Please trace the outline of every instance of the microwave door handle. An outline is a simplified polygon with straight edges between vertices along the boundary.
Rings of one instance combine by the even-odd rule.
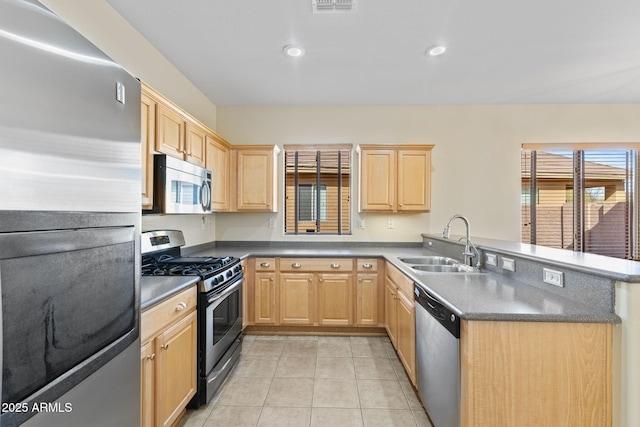
[[[210,204],[210,200],[209,196],[210,192],[209,186],[207,181],[203,181],[200,190],[200,197],[201,205],[204,211],[208,211]]]

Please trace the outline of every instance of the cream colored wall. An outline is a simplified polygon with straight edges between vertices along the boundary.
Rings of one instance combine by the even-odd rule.
[[[640,142],[640,104],[607,105],[535,105],[323,107],[218,107],[218,132],[234,144],[324,144],[328,143],[375,144],[403,143],[435,144],[432,155],[432,212],[425,214],[354,214],[352,236],[299,237],[282,235],[282,214],[216,214],[216,236],[218,240],[285,240],[420,241],[420,233],[441,231],[448,218],[455,213],[466,215],[470,221],[473,235],[477,236],[520,241],[520,148],[523,143],[542,142]],[[456,223],[451,231],[455,234],[463,234],[461,223]],[[269,218],[276,218],[276,229],[267,228]],[[387,229],[387,219],[394,219],[395,229]],[[365,229],[357,229],[358,220],[365,220]],[[280,181],[279,202],[281,207],[283,185]]]
[[[104,0],[41,0],[41,2],[57,14],[132,74],[166,96],[190,114],[214,130],[216,129],[216,106],[207,98],[171,63]],[[167,229],[180,229],[184,232],[187,246],[196,245],[214,240],[213,217],[209,216],[212,224],[202,229],[202,221],[200,216],[186,215],[172,216],[142,216],[142,230]]]

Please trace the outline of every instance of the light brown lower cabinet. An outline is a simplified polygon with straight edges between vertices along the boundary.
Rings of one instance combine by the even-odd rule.
[[[279,312],[279,323],[283,325],[313,325],[315,321],[315,304],[314,289],[316,285],[315,275],[312,273],[280,273],[279,293],[280,297]]]
[[[407,277],[392,265],[387,263],[385,279],[385,310],[386,330],[400,360],[404,367],[411,382],[416,387],[417,383],[416,366],[415,305],[413,297],[413,281]]]
[[[384,327],[384,304],[382,284],[383,267],[378,267],[379,259],[371,258],[364,259],[344,258],[257,258],[249,259],[248,290],[245,297],[248,310],[246,317],[248,325],[264,326],[363,327]]]
[[[596,427],[606,427],[612,424],[612,399],[611,395],[612,373],[612,324],[522,322],[462,321],[461,329],[461,427],[495,426]]]
[[[141,317],[141,334],[142,338],[141,355],[141,426],[165,427],[172,426],[180,416],[190,399],[195,395],[197,386],[197,321],[196,306],[197,292],[194,286],[144,311]]]

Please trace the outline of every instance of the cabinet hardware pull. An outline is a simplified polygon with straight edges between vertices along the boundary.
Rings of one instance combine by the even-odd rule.
[[[358,279],[358,282],[362,282],[364,280],[362,279]]]
[[[259,265],[262,267],[270,267],[270,263],[268,262],[263,262]]]
[[[272,277],[268,280],[273,281],[274,281],[274,278]]]
[[[185,302],[181,302],[175,307],[175,311],[181,311],[187,308],[188,306]]]
[[[331,268],[340,268],[340,264],[338,263],[332,263],[331,266]]]
[[[322,282],[325,280],[321,278],[320,277],[319,281]]]
[[[307,280],[310,282],[312,282],[312,279],[310,278]]]
[[[152,355],[147,356],[147,359],[152,361],[154,360],[156,356],[155,353],[150,354]]]
[[[364,263],[363,266],[363,268],[368,269],[372,268],[373,265],[370,263]]]
[[[300,268],[301,266],[301,264],[296,262],[297,263],[292,263],[291,266],[293,268]]]
[[[169,344],[167,343],[168,344],[163,344],[161,347],[162,349],[167,350],[169,348]]]

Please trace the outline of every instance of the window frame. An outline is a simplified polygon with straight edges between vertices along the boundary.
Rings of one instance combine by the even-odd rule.
[[[354,181],[353,165],[354,157],[352,144],[337,144],[315,145],[287,144],[282,147],[284,152],[283,161],[284,207],[283,230],[285,235],[306,235],[310,236],[331,235],[351,235],[353,231],[353,215],[354,209],[352,196]],[[322,157],[320,157],[320,169],[318,169],[318,158],[316,153],[315,176],[314,182],[299,183],[299,175],[297,163],[293,166],[289,161],[290,153],[303,152],[308,153],[337,152],[341,153],[336,161],[337,179],[336,205],[333,209],[329,200],[329,189],[333,187],[322,181]],[[299,206],[295,198],[293,204],[293,218],[288,218],[287,213],[292,209],[289,201],[290,187],[289,170],[292,166],[296,168],[294,172],[293,197],[297,196],[300,185],[310,185],[313,193],[317,199],[315,206],[317,212],[311,215],[315,224],[315,231],[304,229],[304,225],[300,228],[302,222],[298,216]],[[322,224],[329,221],[322,221],[323,216],[321,211],[323,187],[327,189],[326,196],[327,205],[325,217],[329,217],[329,212],[336,211],[337,218],[334,223],[337,231],[322,232]],[[344,164],[343,153],[348,154],[348,181],[343,184]],[[288,224],[288,220],[293,222],[293,228]],[[320,188],[320,191],[314,191],[315,188]],[[348,230],[344,230],[345,222]],[[345,221],[345,213],[347,217]]]
[[[549,144],[541,143],[539,144],[523,144],[521,154],[521,207],[522,217],[521,226],[523,243],[528,240],[532,244],[543,244],[537,242],[539,224],[536,216],[539,203],[531,197],[534,193],[539,198],[539,190],[536,177],[540,178],[537,162],[537,152],[543,152],[553,155],[564,156],[563,152],[570,152],[567,162],[573,162],[568,173],[571,177],[572,182],[567,188],[567,203],[571,202],[572,208],[573,222],[571,247],[573,251],[580,252],[599,253],[598,248],[608,250],[622,247],[614,245],[594,246],[586,239],[592,228],[587,229],[586,221],[587,213],[585,206],[589,204],[587,197],[590,182],[584,172],[595,165],[608,165],[598,157],[593,158],[593,152],[603,152],[602,159],[619,151],[627,151],[624,169],[627,174],[624,183],[624,199],[617,201],[625,203],[625,224],[621,229],[628,240],[624,256],[618,258],[638,260],[640,256],[640,192],[639,188],[640,174],[640,143],[574,143]],[[558,176],[567,175],[567,167],[558,169]],[[528,190],[529,196],[525,195],[525,182],[528,178],[529,182]],[[545,171],[542,175],[549,177],[549,170]],[[613,163],[612,167],[621,168]],[[591,176],[591,185],[595,180]],[[525,226],[530,226],[528,232]]]

